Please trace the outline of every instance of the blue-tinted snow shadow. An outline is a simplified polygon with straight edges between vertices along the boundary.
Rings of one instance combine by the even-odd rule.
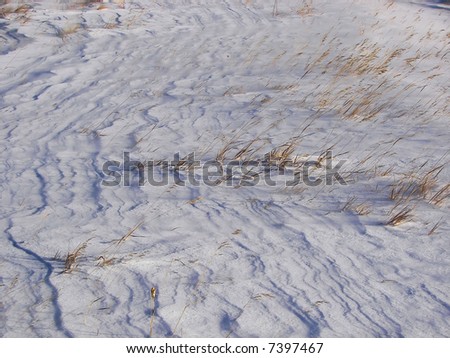
[[[290,311],[293,314],[307,327],[308,331],[305,338],[315,338],[320,337],[321,331],[319,323],[315,320],[306,312],[302,310],[294,300],[292,296],[283,290],[283,288],[277,285],[275,282],[272,281],[270,282],[274,289],[273,291],[277,292],[277,296],[284,298],[286,306]]]
[[[5,232],[7,239],[12,245],[15,248],[30,256],[42,265],[45,272],[42,282],[46,285],[50,292],[51,296],[50,301],[52,305],[54,313],[53,318],[56,329],[60,332],[66,337],[70,338],[74,336],[64,325],[62,317],[62,312],[58,302],[59,296],[58,290],[53,284],[50,279],[54,271],[53,266],[39,255],[31,250],[26,248],[17,242],[11,234],[10,232],[9,232],[13,225],[11,220],[9,218],[8,223],[8,227]]]

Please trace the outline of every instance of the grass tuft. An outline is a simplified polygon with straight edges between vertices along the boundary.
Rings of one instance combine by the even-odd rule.
[[[82,255],[87,246],[87,242],[85,242],[77,247],[73,252],[67,254],[65,261],[64,268],[64,273],[71,273],[77,266],[77,262],[78,258]]]
[[[98,262],[99,260],[98,266],[103,267],[113,265],[115,261],[115,258],[108,258],[110,259],[103,257],[105,256],[99,256],[97,259]]]
[[[70,36],[76,33],[80,30],[81,27],[80,24],[71,24],[66,26],[63,28],[58,28],[56,32],[57,37],[64,41]]]
[[[395,213],[393,213],[389,219],[386,224],[390,226],[398,226],[405,223],[410,222],[412,218],[411,211],[412,213],[413,209],[414,208],[406,207]]]
[[[0,7],[0,18],[4,18],[11,14],[22,14],[22,15],[27,13],[33,8],[29,5],[27,4],[23,4],[17,7],[11,6],[4,6]]]
[[[447,184],[445,185],[433,195],[429,201],[432,204],[438,206],[440,206],[443,202],[445,200],[450,196],[450,184]]]

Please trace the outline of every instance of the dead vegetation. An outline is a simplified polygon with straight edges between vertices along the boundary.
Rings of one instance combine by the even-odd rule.
[[[298,8],[296,12],[298,15],[303,17],[312,15],[314,11],[312,0],[304,0],[302,6]]]
[[[25,4],[24,4],[16,6],[12,5],[0,6],[0,19],[5,19],[13,21],[17,21],[23,24],[27,23],[30,19],[30,13],[32,9],[32,6]]]
[[[450,197],[450,184],[447,184],[442,187],[436,192],[433,195],[429,200],[429,203],[438,206],[442,205],[445,200]]]
[[[389,218],[386,224],[390,226],[398,226],[405,223],[410,222],[412,219],[412,214],[413,208],[409,207],[405,207],[401,209],[401,210],[393,212]]]
[[[373,211],[372,210],[369,203],[365,202],[358,202],[357,198],[358,197],[354,196],[347,201],[341,210],[346,211],[353,212],[360,216],[365,216],[371,213]]]
[[[15,6],[11,4],[12,5],[8,5],[0,6],[0,18],[7,18],[9,14],[10,15],[14,14],[19,15],[24,15],[28,13],[32,8],[30,5],[26,4]]]
[[[438,185],[438,177],[444,168],[444,165],[439,165],[427,171],[423,174],[419,173],[424,167],[426,163],[420,167],[420,168],[405,175],[391,187],[389,198],[398,203],[402,202],[406,203],[416,199],[423,199],[434,205],[439,205],[450,195],[450,184],[445,185],[436,191],[434,190]]]
[[[80,244],[75,250],[67,254],[64,264],[64,273],[71,273],[77,266],[77,262],[79,258],[84,252],[87,246],[87,242],[83,242],[85,243]]]
[[[74,24],[69,24],[64,27],[61,27],[57,28],[56,32],[56,36],[60,38],[61,40],[66,41],[70,36],[75,34],[76,33],[81,29],[81,25],[77,23],[72,23]]]
[[[117,240],[117,245],[120,245],[127,241],[130,237],[133,237],[133,235],[144,223],[143,219],[142,221],[139,222],[126,233],[121,239]]]
[[[98,266],[103,267],[109,266],[114,264],[116,260],[116,259],[112,257],[113,258],[106,258],[102,255],[97,258],[98,264]]]

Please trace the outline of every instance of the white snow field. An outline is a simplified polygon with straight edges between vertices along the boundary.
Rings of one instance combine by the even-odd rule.
[[[449,182],[450,13],[444,4],[385,0],[255,0],[181,1],[155,0],[79,5],[64,0],[2,5],[0,15],[0,115],[1,157],[0,336],[11,337],[450,337]],[[193,153],[200,161],[259,160],[272,151],[270,166],[256,168],[251,186],[237,166],[236,173],[210,186],[201,171],[179,164],[181,180],[193,175],[201,183],[173,183],[174,169],[169,170],[169,185],[138,185],[139,167],[124,169],[123,152],[129,152],[131,160],[167,160]],[[111,171],[132,177],[130,185],[107,186],[115,178],[104,170],[104,162],[119,161]],[[283,185],[288,176],[306,169],[310,175],[294,185]],[[324,163],[333,165],[346,184],[332,171],[327,184]],[[277,181],[275,187],[263,180],[270,172]]]

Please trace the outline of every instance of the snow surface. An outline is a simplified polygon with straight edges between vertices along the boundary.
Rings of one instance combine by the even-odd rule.
[[[180,1],[125,1],[125,6],[92,4],[84,7],[48,6],[49,1],[16,11],[8,4],[0,11],[0,109],[1,161],[0,336],[9,337],[148,337],[152,325],[152,337],[450,337],[450,284],[448,183],[450,50],[449,12],[427,2],[338,0],[332,1],[262,0]],[[229,158],[250,144],[247,155],[254,159],[289,143],[296,143],[294,157],[314,161],[331,148],[336,160],[346,160],[341,170],[348,184],[285,187],[260,184],[251,187],[219,185],[153,186],[106,187],[101,184],[103,162],[121,159],[125,150],[136,160],[164,160],[194,152],[203,160],[214,160],[224,147]],[[398,225],[387,225],[390,218],[403,209],[412,209],[411,217]],[[65,270],[66,256],[81,247],[76,264]],[[155,302],[151,298],[151,287],[158,289]],[[322,176],[321,168],[312,169],[313,175]]]

